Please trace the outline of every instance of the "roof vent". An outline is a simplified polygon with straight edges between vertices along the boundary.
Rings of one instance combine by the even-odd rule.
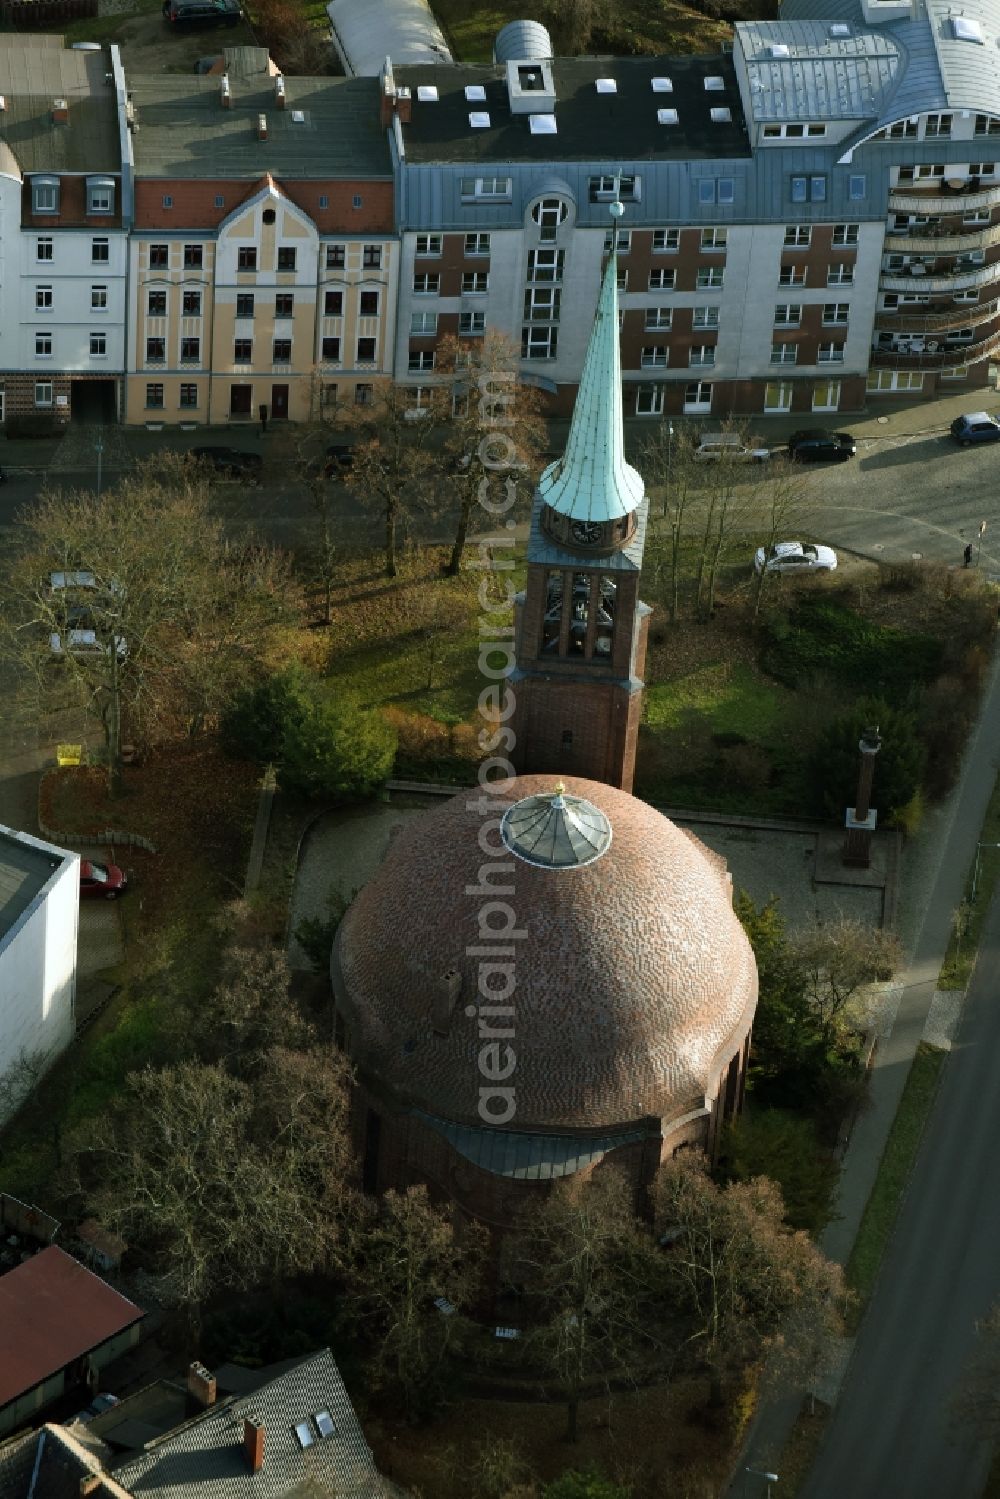
[[[530,133],[534,135],[553,135],[557,133],[557,125],[555,113],[539,113],[530,115],[529,120]]]
[[[436,987],[432,1005],[432,1028],[437,1035],[446,1035],[449,1031],[453,1012],[461,994],[462,984],[461,974],[457,969],[451,968],[441,977]]]
[[[788,45],[784,43],[772,43],[769,48],[769,53],[772,59],[784,59],[790,57],[790,49]]]
[[[672,93],[673,89],[672,78],[664,76],[657,76],[652,78],[651,83],[653,93]]]
[[[679,119],[678,112],[675,108],[661,108],[657,110],[657,120],[660,125],[676,125]]]
[[[437,86],[431,85],[422,85],[417,87],[417,96],[418,102],[426,103],[431,102],[438,102],[439,98],[439,94]]]
[[[725,90],[725,79],[719,75],[710,75],[705,77],[704,82],[704,87],[705,91],[716,92]]]
[[[474,111],[469,113],[469,123],[471,128],[476,129],[486,129],[490,128],[491,122],[490,113],[483,111]]]
[[[262,141],[268,140],[268,124],[266,114],[262,113],[257,116],[257,138]]]
[[[850,26],[844,23],[838,22],[830,25],[828,29],[828,33],[831,38],[838,39],[848,38],[851,34]]]
[[[275,102],[277,108],[284,109],[286,105],[286,96],[285,83],[283,75],[277,74],[274,80]]]
[[[69,119],[68,101],[64,98],[55,98],[52,103],[52,110],[51,115],[53,124],[67,124]]]
[[[464,91],[466,102],[484,102],[486,98],[486,91],[484,86],[480,85],[467,85]]]
[[[595,89],[598,94],[617,94],[617,84],[615,78],[598,78],[595,82]]]
[[[231,108],[232,102],[232,98],[230,84],[228,74],[222,74],[220,81],[220,99],[223,108],[227,109]]]
[[[719,107],[710,109],[710,116],[713,123],[731,123],[732,115],[730,108],[726,107]]]
[[[962,15],[952,17],[952,29],[956,39],[968,41],[981,45],[985,45],[985,40],[979,20]]]
[[[290,113],[290,117],[292,124],[301,125],[305,123],[305,113],[301,110],[292,110]]]
[[[512,114],[529,114],[550,112],[555,108],[556,92],[551,63],[544,58],[536,61],[511,61],[506,64],[506,79],[509,104]]]

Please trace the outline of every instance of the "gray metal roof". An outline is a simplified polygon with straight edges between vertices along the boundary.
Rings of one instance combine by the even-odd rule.
[[[902,74],[906,57],[893,37],[882,32],[853,30],[848,37],[831,37],[829,22],[785,21],[741,23],[734,29],[747,65],[750,104],[754,118],[761,121],[819,121],[876,118]],[[782,56],[772,55],[774,47],[784,51]]]
[[[104,82],[111,65],[107,53],[77,51],[57,45],[62,39],[7,34],[0,49],[0,91],[6,106],[0,118],[0,140],[9,147],[24,173],[39,172],[113,173],[120,170],[120,152],[115,92]],[[66,99],[69,109],[69,124],[52,124],[52,104],[56,98]]]
[[[510,21],[497,34],[494,45],[494,61],[499,62],[551,59],[554,54],[550,36],[545,26],[534,20],[527,19]]]
[[[594,1164],[615,1148],[649,1138],[650,1130],[634,1128],[591,1137],[576,1135],[548,1135],[459,1125],[414,1108],[413,1115],[444,1137],[460,1155],[482,1169],[505,1178],[524,1180],[550,1180],[569,1176]]]
[[[362,5],[356,0],[331,0],[326,9],[334,35],[334,44],[348,74],[377,77],[388,54],[394,65],[451,62],[451,54],[444,36],[426,0],[368,0]]]
[[[384,1487],[329,1349],[297,1361],[291,1368],[247,1395],[221,1401],[111,1470],[116,1481],[141,1499],[246,1499],[251,1492],[255,1499],[288,1499],[313,1475],[320,1491],[336,1494],[339,1499],[383,1499]],[[246,1419],[264,1426],[264,1461],[259,1473],[251,1478],[242,1445]],[[328,1412],[334,1423],[334,1434],[322,1438],[313,1419],[320,1411]],[[306,1423],[313,1439],[304,1449],[295,1431],[299,1423]]]
[[[65,859],[75,857],[26,835],[0,826],[0,942],[17,924],[39,896],[48,882],[61,867]]]
[[[267,173],[298,178],[392,177],[387,135],[380,124],[378,79],[289,76],[285,78],[286,108],[277,109],[272,79],[230,77],[231,108],[222,106],[220,78],[207,75],[129,75],[138,128],[133,137],[136,177],[257,178]],[[260,114],[267,115],[268,140],[258,140],[256,123]],[[293,116],[301,110],[305,118],[298,123]]]

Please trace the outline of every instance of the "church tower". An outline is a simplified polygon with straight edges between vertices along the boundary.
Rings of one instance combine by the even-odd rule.
[[[526,588],[517,600],[516,665],[509,682],[514,698],[512,761],[519,772],[563,772],[631,790],[641,707],[649,609],[638,596],[648,504],[641,476],[624,458],[616,255],[610,253],[565,450],[541,475],[533,502]],[[616,202],[611,213],[624,211]]]

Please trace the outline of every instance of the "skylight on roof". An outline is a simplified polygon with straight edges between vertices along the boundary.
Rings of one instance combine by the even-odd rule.
[[[726,123],[731,122],[732,117],[731,110],[727,107],[719,107],[710,109],[710,116],[713,123]]]
[[[672,78],[664,76],[652,77],[651,85],[653,93],[671,93],[673,90]]]
[[[661,108],[657,110],[657,120],[660,125],[672,125],[677,124],[679,119],[678,112],[675,108]]]
[[[481,85],[467,85],[464,91],[467,102],[480,102],[485,101],[486,97],[485,87]]]
[[[305,124],[305,113],[301,110],[292,110],[290,117],[293,124]]]
[[[849,37],[851,33],[849,25],[839,22],[830,25],[828,29],[828,33],[831,38],[844,38]]]
[[[417,97],[419,102],[437,102],[439,98],[438,87],[433,85],[422,85],[417,87]]]
[[[490,128],[491,121],[489,113],[484,111],[474,111],[469,113],[469,123],[471,128],[476,129],[485,129]]]
[[[534,113],[529,116],[529,123],[530,133],[534,135],[551,135],[557,133],[556,116],[552,113]]]
[[[295,1425],[295,1433],[301,1448],[305,1449],[314,1444],[315,1439],[308,1422],[303,1421]]]
[[[719,75],[710,75],[705,77],[704,82],[704,89],[707,91],[724,91],[725,87],[725,81],[723,77]]]
[[[784,43],[772,43],[769,48],[770,55],[772,59],[777,59],[788,58],[790,55],[790,49],[788,45]]]
[[[972,42],[985,46],[985,40],[980,23],[976,19],[960,15],[952,17],[952,27],[955,38]]]
[[[321,1409],[315,1413],[313,1418],[315,1426],[321,1437],[326,1438],[334,1435],[336,1431],[336,1426],[328,1409]]]
[[[595,82],[596,92],[600,94],[613,94],[617,93],[617,84],[615,78],[598,78]]]

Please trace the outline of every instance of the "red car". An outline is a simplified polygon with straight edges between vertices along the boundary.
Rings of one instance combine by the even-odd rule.
[[[95,897],[102,897],[109,900],[117,898],[125,892],[127,885],[127,877],[121,869],[112,863],[105,864],[83,859],[80,866],[80,898]]]

